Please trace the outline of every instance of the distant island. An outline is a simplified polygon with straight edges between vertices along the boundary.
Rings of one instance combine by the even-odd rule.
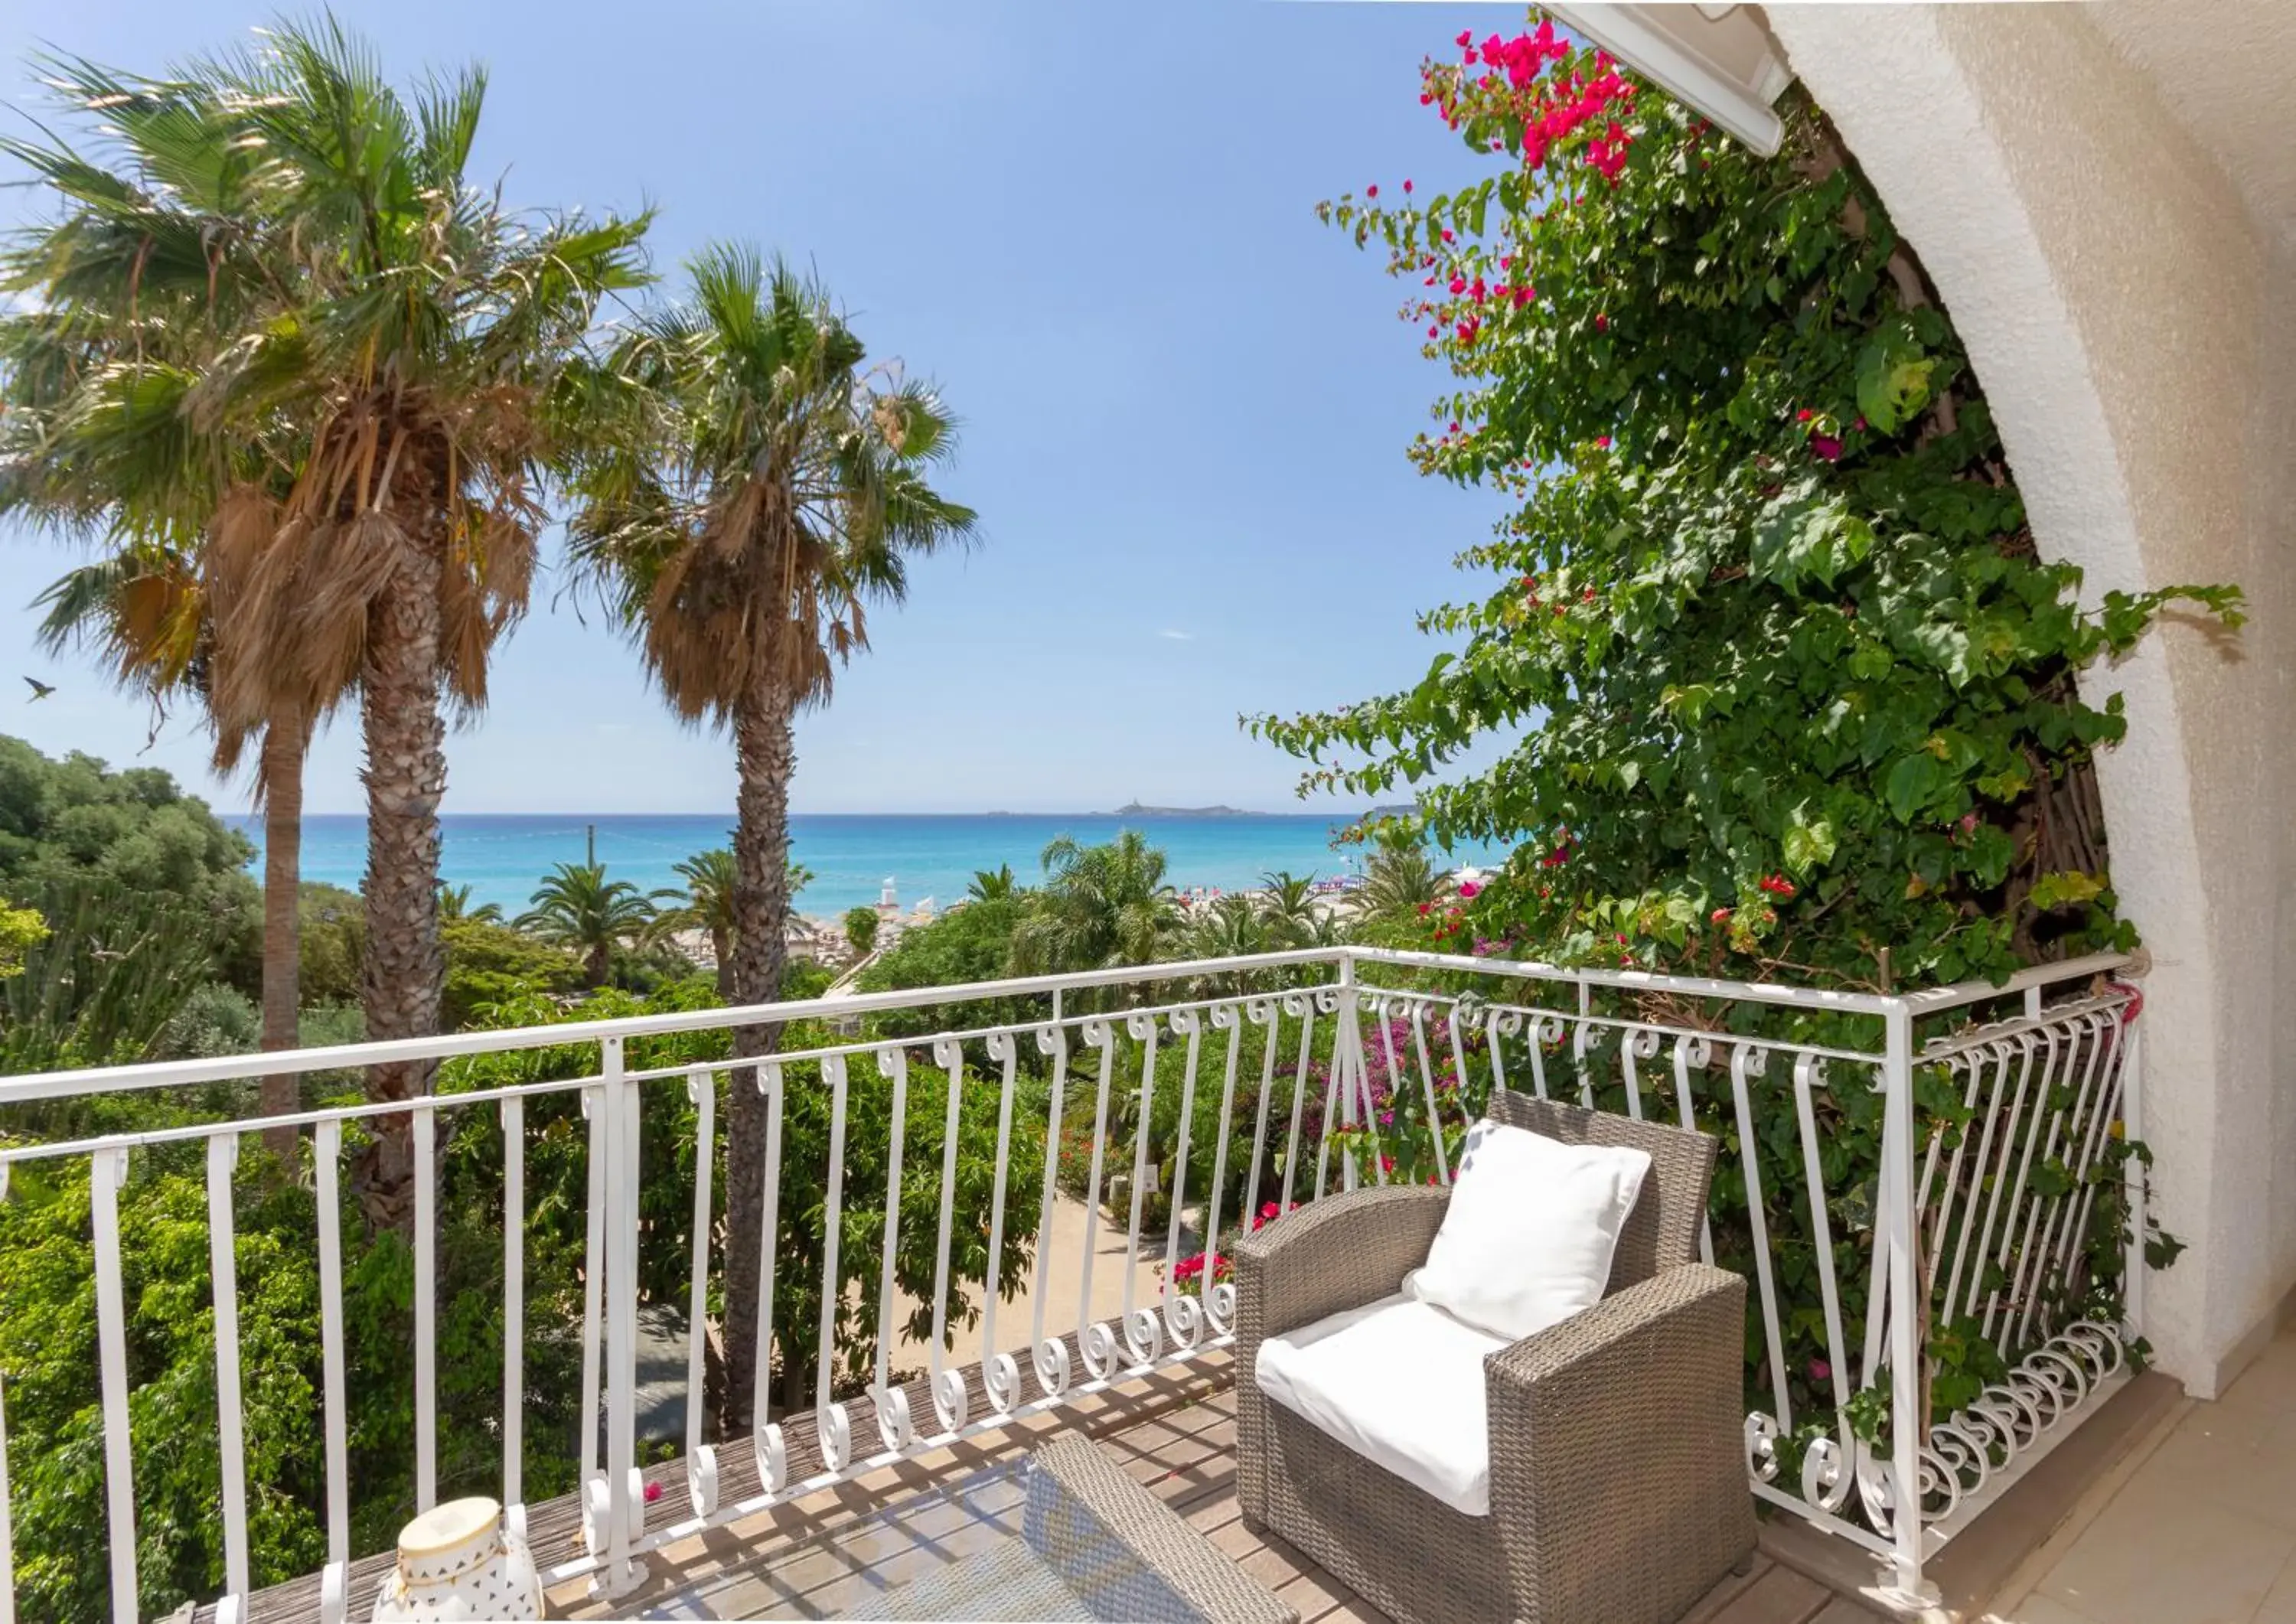
[[[1135,802],[1112,810],[1062,813],[1017,812],[999,809],[974,816],[999,818],[1150,819],[1275,819],[1316,816],[1311,813],[1282,813],[1247,810],[1226,806],[1187,808],[1151,806]]]
[[[1282,816],[1239,809],[1223,805],[1200,808],[1175,808],[1150,806],[1135,802],[1118,808],[1112,813],[1089,815],[1095,816],[1155,818],[1247,818]]]
[[[1291,821],[1318,816],[1337,824],[1380,816],[1409,815],[1417,809],[1410,805],[1376,807],[1365,813],[1308,810],[1294,811],[1250,810],[1222,805],[1201,807],[1167,807],[1132,802],[1111,810],[1059,813],[1029,812],[994,809],[981,813],[947,816],[1021,819],[1137,819],[1194,820],[1213,819]]]

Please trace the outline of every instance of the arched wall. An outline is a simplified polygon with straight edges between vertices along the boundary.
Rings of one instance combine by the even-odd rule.
[[[2145,1327],[2164,1367],[2210,1397],[2267,1341],[2296,1275],[2296,759],[2287,747],[2296,580],[2296,255],[2251,213],[2224,168],[2188,135],[2154,82],[2117,51],[2085,5],[1769,6],[1771,30],[1874,182],[1950,308],[2001,429],[2042,552],[2083,567],[2087,595],[2182,581],[2236,581],[2251,593],[2254,619],[2234,645],[2192,625],[2171,625],[2117,668],[2091,674],[2089,693],[2120,693],[2129,718],[2129,741],[2099,763],[2116,887],[2150,949],[2141,1131],[2159,1157],[2153,1189],[2162,1219],[2192,1250],[2144,1284]]]

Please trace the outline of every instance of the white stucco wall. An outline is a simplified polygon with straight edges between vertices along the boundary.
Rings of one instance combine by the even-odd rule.
[[[2140,64],[2090,5],[1770,6],[1767,16],[1797,72],[1833,118],[1950,308],[1997,418],[2043,553],[2082,565],[2090,593],[2181,581],[2236,581],[2250,591],[2255,618],[2236,644],[2176,625],[2088,689],[2124,694],[2132,736],[2100,766],[2116,885],[2151,949],[2142,1131],[2160,1157],[2155,1188],[2163,1219],[2193,1250],[2146,1285],[2147,1330],[2163,1366],[2210,1397],[2253,1351],[2296,1278],[2296,754],[2285,747],[2296,656],[2296,253],[2241,165],[2196,135],[2156,62]],[[2269,28],[2251,49],[2287,49],[2287,74],[2296,74],[2296,4],[2284,35]]]

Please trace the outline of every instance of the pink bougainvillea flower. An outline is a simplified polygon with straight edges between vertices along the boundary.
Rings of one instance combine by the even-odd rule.
[[[1607,332],[1609,325],[1607,316],[1598,312],[1594,318],[1594,326],[1597,332]]]
[[[1823,1358],[1812,1358],[1808,1366],[1808,1373],[1811,1379],[1816,1382],[1823,1382],[1830,1380],[1832,1375],[1832,1368],[1829,1362]]]
[[[1413,191],[1413,181],[1409,178],[1406,178],[1402,184],[1402,189],[1407,194]]]
[[[1716,908],[1710,916],[1710,923],[1718,924],[1727,923],[1732,916],[1732,910],[1726,906]]]
[[[1839,439],[1824,435],[1812,435],[1809,443],[1812,454],[1821,460],[1830,463],[1839,460],[1842,448],[1842,443]]]
[[[652,1504],[659,1500],[663,1493],[663,1487],[660,1482],[647,1481],[644,1492],[644,1502]]]
[[[1366,199],[1376,199],[1379,192],[1378,186],[1374,184],[1367,186],[1365,192]]]
[[[1464,47],[1472,44],[1472,29],[1463,29],[1456,38],[1455,43],[1460,46]]]
[[[1449,292],[1456,296],[1465,292],[1469,285],[1464,276],[1455,275],[1447,284]]]
[[[1612,437],[1605,434],[1595,439],[1595,444],[1598,449],[1608,450],[1611,448],[1613,444]]]
[[[1480,888],[1475,882],[1461,882],[1458,887],[1458,894],[1462,899],[1471,900],[1480,894]]]
[[[1816,415],[1810,408],[1802,408],[1796,413],[1796,421],[1800,423],[1808,423]]]

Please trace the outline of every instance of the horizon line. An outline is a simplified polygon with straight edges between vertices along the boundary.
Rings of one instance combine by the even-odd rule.
[[[885,809],[868,811],[791,811],[790,817],[944,817],[1086,818],[1218,816],[1280,817],[1359,816],[1376,809],[1375,805],[1349,808],[1269,810],[1222,806],[1204,808],[1161,808],[1144,814],[1113,809],[1068,809],[986,808],[968,811]],[[594,821],[641,818],[736,818],[732,809],[596,812],[530,809],[516,811],[480,810],[439,812],[439,817],[564,818]],[[308,810],[301,815],[305,821],[323,817],[366,819],[366,811]],[[218,808],[219,816],[260,820],[262,813],[253,808]]]

